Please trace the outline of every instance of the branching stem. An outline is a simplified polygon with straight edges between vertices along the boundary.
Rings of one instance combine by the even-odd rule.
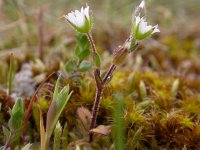
[[[100,74],[100,68],[96,68],[94,71],[94,76],[96,83],[96,94],[93,106],[92,113],[91,121],[90,126],[90,130],[94,128],[96,124],[97,115],[98,115],[99,106],[103,91],[106,84],[109,78],[112,74],[116,67],[114,64],[112,64],[106,74],[103,78],[104,79],[101,79]],[[92,50],[93,56],[97,55],[97,52],[94,41],[93,40],[92,35],[89,33],[87,33],[87,36],[89,41],[92,48]],[[89,141],[91,142],[93,139],[93,133],[91,132],[89,132]]]
[[[100,84],[96,81],[97,86],[97,90],[94,103],[93,105],[92,114],[90,128],[90,130],[94,128],[96,123],[97,116],[99,108],[100,100],[105,86],[107,82],[107,81],[112,74],[116,67],[113,63],[111,66],[112,67],[110,67],[102,81],[100,86],[97,84]],[[93,133],[91,132],[89,132],[89,141],[92,142],[93,138]]]

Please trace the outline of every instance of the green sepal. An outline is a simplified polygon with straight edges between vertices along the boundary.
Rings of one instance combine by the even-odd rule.
[[[152,34],[153,30],[152,29],[145,33],[144,34],[140,33],[140,21],[137,26],[134,27],[134,33],[133,34],[135,39],[138,40],[142,40],[146,38]]]

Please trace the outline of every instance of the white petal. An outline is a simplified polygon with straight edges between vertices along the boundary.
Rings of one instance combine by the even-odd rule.
[[[145,5],[145,1],[144,0],[140,3],[139,7],[143,9],[144,9]]]
[[[75,15],[77,24],[76,24],[78,27],[82,27],[84,25],[85,19],[84,14],[80,12],[77,10],[75,10]]]
[[[81,13],[85,12],[84,11],[84,8],[82,6],[81,8]]]
[[[76,19],[74,15],[74,13],[70,13],[64,17],[66,18],[66,19],[73,24],[77,25],[76,24]]]
[[[84,10],[84,14],[87,18],[89,20],[90,19],[89,14],[89,6],[87,6]]]
[[[143,17],[140,22],[139,32],[143,34],[144,34],[149,31],[152,30],[152,26],[148,25],[150,26],[148,26],[146,21],[144,21]]]
[[[136,27],[139,23],[141,19],[139,16],[135,16],[135,25]]]
[[[152,33],[152,34],[158,32],[160,32],[159,28],[158,30],[158,25],[157,25],[153,27],[154,29]]]

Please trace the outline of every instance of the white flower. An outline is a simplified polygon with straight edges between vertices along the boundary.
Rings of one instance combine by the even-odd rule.
[[[146,19],[144,17],[140,18],[140,16],[136,16],[135,19],[134,27],[133,30],[133,34],[135,39],[140,40],[144,39],[152,34],[157,33],[155,32],[160,32],[159,28],[158,30],[158,25],[153,26],[149,25],[147,25]]]
[[[73,27],[79,32],[84,33],[88,33],[90,31],[92,24],[92,20],[90,15],[89,14],[89,6],[85,7],[87,8],[83,8],[82,6],[81,11],[75,10],[73,13],[73,11],[69,13],[66,15],[65,16],[65,17],[67,20],[72,26]]]

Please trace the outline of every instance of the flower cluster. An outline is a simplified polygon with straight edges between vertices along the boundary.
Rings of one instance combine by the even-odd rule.
[[[144,15],[145,13],[145,1],[143,0],[140,4],[136,9],[134,18],[133,19],[133,23],[132,34],[135,40],[142,40],[153,34],[157,32],[160,32],[157,25],[154,26],[148,25],[146,19]],[[65,16],[65,17],[67,20],[71,25],[71,26],[79,32],[82,33],[87,33],[91,30],[92,24],[92,18],[89,13],[89,6],[85,6],[87,7],[85,8],[82,7],[80,11],[76,10],[71,12],[66,15]]]

